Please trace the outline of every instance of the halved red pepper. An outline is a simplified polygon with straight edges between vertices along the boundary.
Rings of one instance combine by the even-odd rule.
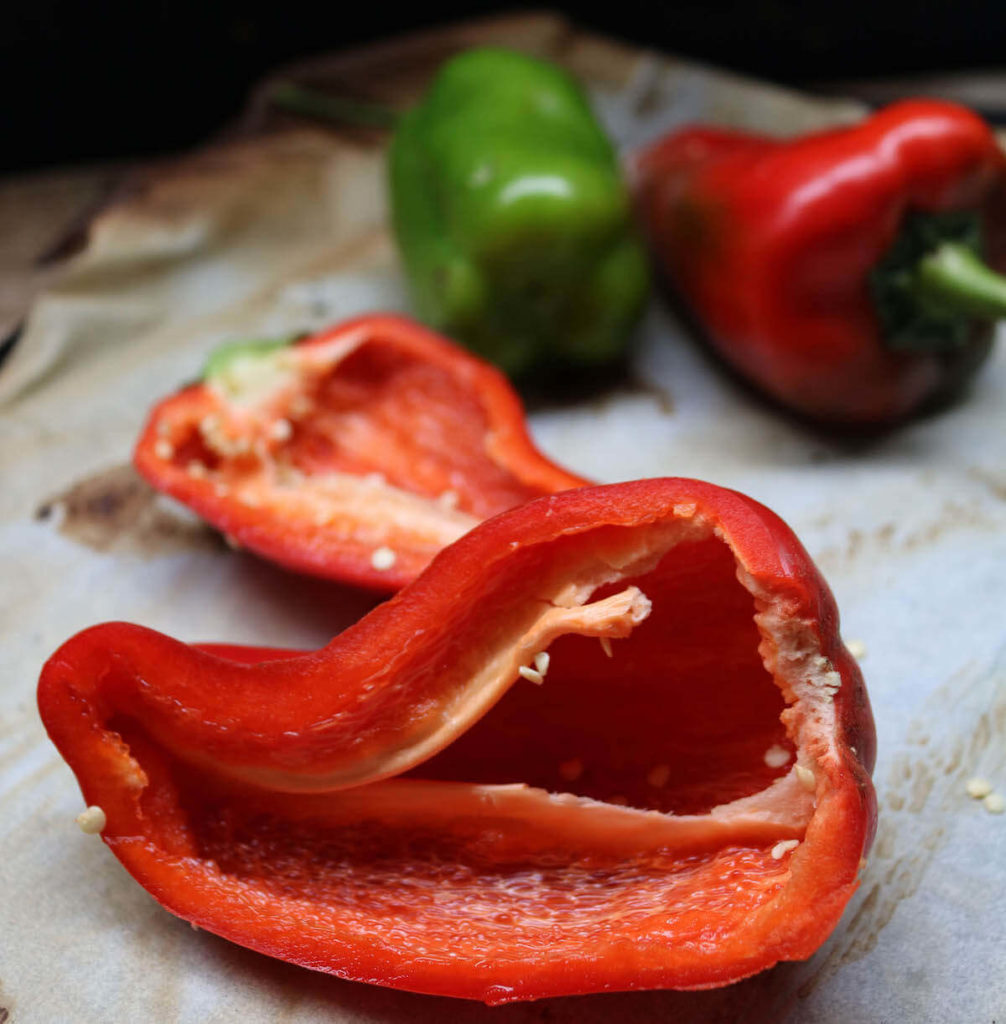
[[[355,319],[295,343],[261,342],[227,346],[209,361],[204,380],[161,402],[151,414],[134,452],[135,467],[153,486],[181,500],[240,545],[294,570],[391,591],[414,578],[436,552],[489,516],[542,495],[581,485],[586,481],[559,468],[537,451],[528,434],[520,401],[500,371],[420,325],[398,316],[376,315]]]
[[[79,779],[85,800],[105,811],[104,840],[132,875],[169,910],[203,928],[264,953],[341,977],[493,1003],[602,990],[715,987],[814,952],[835,926],[854,888],[875,827],[873,723],[860,673],[840,640],[834,599],[796,538],[776,516],[747,497],[693,480],[667,479],[585,488],[537,500],[483,523],[442,552],[418,579],[315,654],[192,647],[138,626],[114,622],[80,633],[52,656],[42,673],[37,700],[48,732]]]
[[[1006,160],[990,127],[968,109],[933,99],[898,102],[855,125],[784,140],[707,126],[684,127],[652,145],[637,159],[639,205],[656,253],[681,297],[720,354],[747,378],[783,404],[816,419],[851,424],[885,424],[952,393],[975,372],[989,352],[995,319],[1006,316],[1006,279],[989,268],[1006,269]]]

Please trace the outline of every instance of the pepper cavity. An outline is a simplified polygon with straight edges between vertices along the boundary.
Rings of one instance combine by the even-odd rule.
[[[541,495],[584,483],[543,458],[528,437],[519,400],[498,371],[405,318],[371,315],[292,343],[270,341],[228,345],[210,358],[204,380],[156,406],[135,452],[136,467],[154,486],[182,500],[243,547],[301,571],[390,590],[414,578],[435,553],[488,516]]]
[[[826,939],[853,890],[873,832],[872,722],[856,664],[841,650],[832,598],[795,538],[772,513],[740,495],[694,481],[655,480],[575,490],[529,503],[481,524],[443,552],[415,582],[315,653],[192,647],[123,622],[98,626],[68,641],[47,663],[39,683],[39,706],[48,731],[80,780],[86,801],[105,810],[104,839],[133,875],[175,914],[244,945],[339,976],[492,1002],[604,990],[724,985],[784,959],[807,957]],[[519,669],[533,664],[546,685],[521,686]],[[605,658],[596,637],[618,638],[618,657]],[[816,779],[813,793],[801,781],[801,768]],[[779,747],[796,756],[765,758]]]

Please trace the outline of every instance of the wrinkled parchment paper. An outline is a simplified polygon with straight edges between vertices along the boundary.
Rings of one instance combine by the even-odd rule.
[[[794,526],[834,587],[848,640],[860,641],[879,731],[880,832],[859,891],[830,942],[808,963],[784,965],[732,988],[702,993],[642,993],[563,999],[496,1009],[342,982],[270,960],[190,927],[164,911],[128,877],[102,843],[73,825],[82,803],[72,776],[43,734],[34,706],[34,686],[42,660],[74,631],[99,621],[123,617],[183,638],[315,647],[363,613],[374,599],[346,588],[293,576],[224,546],[213,532],[141,484],[128,467],[131,445],[150,403],[196,375],[208,350],[224,340],[310,329],[363,310],[407,308],[386,230],[380,139],[299,126],[221,144],[149,177],[95,220],[88,244],[35,306],[23,337],[0,373],[0,558],[0,1019],[25,1024],[114,1021],[201,1022],[631,1022],[988,1022],[1006,1019],[1006,816],[992,816],[964,793],[967,778],[984,774],[1006,791],[1006,346],[1000,348],[964,403],[872,441],[842,441],[788,421],[720,372],[656,301],[642,331],[631,379],[591,398],[537,407],[531,424],[542,449],[577,472],[604,481],[668,474],[697,476],[746,491],[776,509]],[[626,150],[691,117],[787,133],[857,116],[854,105],[810,100],[577,33],[557,19],[537,15],[441,32],[307,66],[303,79],[397,103],[410,98],[439,60],[461,45],[488,38],[558,58],[589,82],[599,111]],[[260,97],[245,128],[267,127]]]

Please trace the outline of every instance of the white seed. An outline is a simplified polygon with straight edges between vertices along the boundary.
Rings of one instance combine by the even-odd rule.
[[[983,799],[993,791],[993,786],[987,779],[980,777],[973,777],[967,781],[965,788],[969,796],[977,800]]]
[[[788,763],[791,759],[791,752],[779,744],[774,744],[766,750],[763,756],[764,763],[771,768],[778,768]]]
[[[846,646],[850,654],[857,660],[863,659],[867,653],[867,648],[865,643],[861,640],[856,639],[847,641]]]
[[[834,670],[825,673],[822,677],[822,685],[829,694],[833,694],[840,689],[842,681],[840,673]]]
[[[550,662],[550,656],[547,652],[543,651],[536,654],[534,658],[534,667],[540,675],[544,676],[548,670]]]
[[[600,645],[605,655],[609,658],[613,657],[613,650],[610,638],[601,636],[599,639]]]
[[[318,527],[324,527],[330,525],[334,517],[334,513],[330,510],[321,510],[316,513],[313,520],[315,525]]]
[[[395,563],[397,559],[396,553],[390,548],[386,546],[381,546],[373,551],[371,558],[371,564],[374,569],[378,571],[385,571],[391,568]]]
[[[167,440],[161,439],[156,442],[154,446],[154,453],[156,457],[164,461],[168,461],[172,459],[174,455],[174,446]]]
[[[238,495],[236,500],[241,504],[249,508],[257,508],[261,506],[261,502],[259,498],[253,494],[247,493],[242,493]]]
[[[207,477],[208,473],[207,467],[201,462],[194,460],[188,463],[187,468],[187,472],[190,477],[197,479],[203,479]]]
[[[98,834],[106,827],[107,821],[105,812],[100,806],[94,805],[90,805],[74,819],[84,834]]]
[[[445,490],[437,497],[437,502],[442,508],[450,510],[458,508],[460,500],[459,494],[453,490]]]
[[[796,839],[779,841],[771,850],[772,859],[781,860],[784,855],[799,846],[800,841]]]
[[[655,788],[663,788],[669,780],[670,776],[670,769],[668,765],[664,764],[658,764],[651,769],[647,776],[647,781],[649,785]]]
[[[1006,802],[1001,794],[993,792],[985,796],[982,802],[986,811],[993,814],[1002,814],[1006,808]]]
[[[294,396],[290,403],[290,413],[295,417],[302,417],[310,413],[313,407],[313,402],[305,395],[299,394]]]
[[[370,486],[385,486],[387,481],[384,475],[379,472],[372,472],[367,474],[363,477],[363,481]]]
[[[269,428],[269,435],[272,440],[282,443],[287,441],[292,437],[293,431],[293,427],[289,420],[281,418],[274,421]]]
[[[558,770],[559,774],[565,781],[574,781],[582,775],[584,770],[583,762],[578,757],[559,763]]]
[[[543,675],[535,669],[525,666],[520,666],[517,673],[523,678],[537,685],[541,685],[544,680]]]
[[[809,792],[814,792],[816,788],[816,778],[813,771],[798,764],[795,768],[796,777],[800,785]]]

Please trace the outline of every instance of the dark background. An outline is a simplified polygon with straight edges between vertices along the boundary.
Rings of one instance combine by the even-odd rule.
[[[276,65],[305,55],[341,49],[412,29],[517,7],[469,3],[413,4],[399,12],[390,3],[318,4],[297,0],[199,3],[194,0],[127,3],[115,0],[11,0],[0,21],[0,131],[3,143],[0,171],[168,152],[198,143],[236,115],[251,84]],[[667,0],[645,4],[611,3],[591,9],[567,4],[552,5],[584,25],[632,41],[786,83],[1001,66],[1006,27],[1006,0],[945,0],[917,3],[852,0],[751,0],[747,3],[718,0]]]

